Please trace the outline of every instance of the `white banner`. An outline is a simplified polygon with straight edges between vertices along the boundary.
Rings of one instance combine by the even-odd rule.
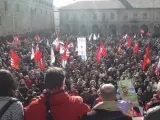
[[[77,42],[78,50],[78,55],[82,56],[86,56],[86,38],[77,38]]]

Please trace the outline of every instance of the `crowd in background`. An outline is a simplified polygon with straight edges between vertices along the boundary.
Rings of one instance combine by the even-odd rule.
[[[87,61],[83,61],[81,57],[77,53],[76,49],[77,43],[77,36],[63,36],[58,39],[65,43],[73,43],[73,47],[69,48],[70,56],[67,62],[67,67],[65,68],[66,74],[66,86],[65,90],[71,95],[76,96],[80,95],[83,99],[83,102],[93,107],[94,105],[94,101],[99,97],[98,90],[101,84],[109,83],[113,84],[118,89],[117,81],[121,80],[127,77],[132,79],[137,95],[140,106],[145,108],[148,103],[155,100],[160,100],[159,96],[154,95],[157,91],[157,85],[159,81],[159,76],[156,75],[155,71],[159,60],[160,52],[160,38],[145,37],[135,37],[131,36],[132,41],[132,45],[131,49],[127,49],[125,43],[126,39],[122,36],[102,38],[101,37],[95,41],[93,39],[89,41],[87,37]],[[19,37],[21,41],[21,45],[16,46],[9,44],[9,40],[1,38],[0,43],[0,68],[9,70],[13,75],[15,79],[17,84],[15,86],[18,88],[16,92],[16,97],[26,106],[37,98],[41,93],[45,91],[44,86],[44,72],[40,70],[38,66],[34,61],[30,59],[31,53],[32,44],[36,48],[37,41],[26,38],[29,42],[25,43],[23,40],[24,38]],[[47,44],[47,40],[51,41],[50,42],[50,47],[53,40],[49,37],[45,37],[41,36],[41,41],[37,43],[39,43],[40,50],[42,53],[45,70],[47,70],[50,65],[50,48]],[[18,70],[13,69],[10,64],[10,49],[14,49],[20,58],[20,69]],[[103,57],[102,61],[98,64],[95,58],[96,51],[99,46],[102,40],[108,53],[106,57]],[[146,46],[148,43],[150,46],[151,58],[151,62],[144,71],[142,69],[142,61],[144,57]],[[56,61],[52,66],[62,67],[61,61],[62,57],[59,53],[55,51]],[[139,45],[139,50],[137,54],[133,56],[133,46],[137,41]],[[120,56],[118,53],[118,49],[121,44],[122,48],[122,53]]]

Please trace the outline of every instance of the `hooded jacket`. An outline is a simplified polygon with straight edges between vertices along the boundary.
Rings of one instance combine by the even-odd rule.
[[[67,93],[63,92],[63,93],[58,94],[55,96],[50,96],[50,102],[49,100],[51,110],[52,118],[55,120],[78,120],[85,114],[90,110],[89,106],[83,103],[82,99],[80,99],[80,97],[71,96]],[[45,98],[44,94],[42,94],[39,99],[36,100],[31,103],[26,109],[25,116],[25,120],[46,120],[46,113]]]
[[[131,120],[133,119],[126,114],[124,114],[118,106],[117,102],[113,101],[108,101],[106,102],[101,102],[94,107],[91,112],[88,112],[87,115],[84,116],[84,120]]]

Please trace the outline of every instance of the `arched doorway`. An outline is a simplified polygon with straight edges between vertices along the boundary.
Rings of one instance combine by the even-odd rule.
[[[82,36],[86,36],[87,34],[86,26],[85,25],[81,25],[80,30],[80,35]]]
[[[129,33],[129,26],[127,25],[123,25],[121,28],[122,34],[126,34]]]
[[[108,31],[109,29],[109,34],[112,35],[116,36],[116,26],[112,24],[112,25],[109,26]]]
[[[71,28],[69,24],[66,24],[65,27],[65,34],[68,35],[71,33]]]
[[[132,25],[131,28],[131,33],[136,34],[138,33],[138,26],[134,25]]]
[[[98,25],[94,24],[92,27],[92,33],[94,34],[98,34],[100,32],[99,29]]]
[[[139,28],[143,30],[145,34],[148,32],[148,26],[147,25],[143,25]]]
[[[79,30],[78,29],[78,25],[77,24],[73,24],[72,27],[72,34],[74,35],[78,35]]]
[[[107,35],[107,25],[102,25],[100,29],[101,32],[99,33],[104,37],[108,36]]]
[[[158,24],[154,26],[154,35],[156,36],[160,36],[160,24]]]

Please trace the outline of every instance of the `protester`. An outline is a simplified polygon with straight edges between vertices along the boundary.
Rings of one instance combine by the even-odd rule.
[[[88,115],[84,116],[84,120],[102,120],[106,119],[123,120],[131,120],[133,119],[126,114],[124,114],[118,106],[117,102],[116,101],[116,89],[113,85],[109,84],[104,84],[106,85],[102,85],[100,89],[100,94],[103,102],[101,102],[94,107],[91,112],[90,112],[86,114]]]
[[[90,107],[83,103],[82,99],[81,99],[78,97],[70,96],[67,92],[66,94],[64,90],[65,82],[65,73],[63,69],[55,67],[48,69],[45,75],[45,86],[47,90],[47,91],[40,96],[40,98],[32,102],[26,109],[25,120],[32,120],[30,119],[39,120],[45,120],[51,118],[57,120],[67,119],[72,120],[78,120],[86,113],[90,111]]]
[[[0,71],[0,119],[3,120],[23,120],[24,115],[23,106],[21,102],[14,98],[16,92],[15,83],[14,79],[12,75],[9,71],[2,69]]]

